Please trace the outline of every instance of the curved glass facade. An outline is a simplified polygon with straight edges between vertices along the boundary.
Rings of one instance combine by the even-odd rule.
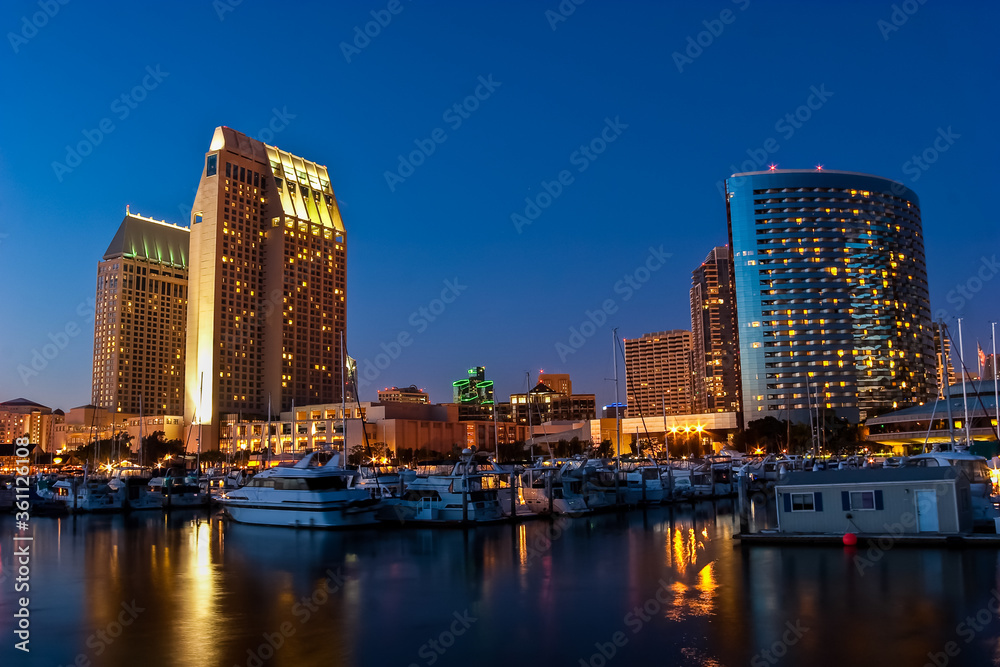
[[[898,182],[870,175],[832,171],[779,170],[738,174],[727,179],[727,208],[737,313],[744,419],[748,421],[768,416],[808,423],[808,406],[820,406],[854,422],[870,414],[925,401],[936,396],[935,360],[919,202],[915,193]]]

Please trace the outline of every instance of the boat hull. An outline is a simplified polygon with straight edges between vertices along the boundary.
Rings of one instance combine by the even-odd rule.
[[[384,502],[376,514],[378,520],[391,523],[407,524],[454,525],[500,522],[506,519],[497,501],[469,502],[467,516],[460,505],[437,503],[421,503],[395,500]]]
[[[293,507],[256,504],[248,504],[225,502],[224,507],[225,514],[236,522],[255,525],[283,527],[331,529],[356,527],[375,524],[376,504],[354,505],[346,503],[302,505]]]
[[[162,497],[160,504],[164,509],[201,507],[208,507],[210,498],[209,494],[203,492],[196,494],[169,494]]]
[[[551,502],[552,515],[578,515],[593,512],[588,506],[584,498],[579,496],[561,498],[553,498]],[[525,504],[533,511],[538,514],[549,514],[549,500],[542,489],[524,489]]]

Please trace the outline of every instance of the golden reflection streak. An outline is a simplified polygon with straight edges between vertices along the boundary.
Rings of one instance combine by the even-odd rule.
[[[710,616],[714,607],[716,593],[718,586],[714,570],[714,560],[697,573],[697,581],[693,587],[687,585],[679,581],[672,583],[673,603],[666,608],[664,613],[665,617],[673,621],[682,621],[689,617]]]
[[[684,553],[683,540],[683,535],[680,528],[676,528],[672,539],[673,553],[673,563],[674,567],[679,573],[683,574],[686,569],[686,558]]]
[[[693,565],[697,564],[699,549],[705,549],[705,543],[699,540],[695,531],[693,528],[688,528],[686,537],[681,528],[676,528],[673,537],[673,564],[678,573],[682,574],[686,573],[688,565]]]
[[[518,546],[519,562],[522,567],[527,564],[527,555],[528,557],[527,548],[526,527],[523,523],[518,525]]]
[[[210,522],[198,521],[191,529],[188,535],[188,561],[186,570],[177,583],[177,609],[178,639],[189,658],[207,664],[218,664],[219,660],[216,633],[213,622],[216,612],[215,596],[217,575],[212,563],[211,548],[212,539]]]

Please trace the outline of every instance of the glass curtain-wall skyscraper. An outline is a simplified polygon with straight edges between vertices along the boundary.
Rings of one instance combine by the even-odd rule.
[[[861,173],[813,170],[776,170],[732,175],[727,181],[727,206],[736,298],[744,420],[768,416],[808,423],[808,406],[821,406],[855,422],[874,413],[933,399],[936,393],[935,359],[919,201],[915,193],[897,182]]]
[[[195,423],[205,423],[203,447],[217,447],[221,415],[237,413],[266,416],[269,404],[272,414],[289,409],[293,401],[299,405],[340,402],[345,380],[342,344],[346,314],[346,246],[345,231],[326,167],[297,157],[226,127],[218,127],[206,156],[192,214],[185,416]]]

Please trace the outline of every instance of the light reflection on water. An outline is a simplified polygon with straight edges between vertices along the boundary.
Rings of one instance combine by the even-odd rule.
[[[738,530],[729,501],[468,530],[374,529],[346,532],[315,532],[237,525],[197,512],[32,520],[36,543],[31,578],[32,662],[10,662],[12,641],[0,647],[0,664],[68,665],[81,654],[97,665],[394,665],[524,664],[580,665],[620,632],[625,640],[613,659],[623,664],[744,665],[779,643],[790,622],[809,629],[786,650],[785,664],[840,665],[849,662],[921,665],[957,635],[956,628],[965,617],[985,608],[1000,571],[997,550],[891,549],[866,568],[856,564],[865,551],[823,547],[741,547],[730,538]],[[996,664],[1000,656],[1000,619],[991,619],[948,664]],[[0,544],[1,616],[13,612],[10,542]],[[123,606],[132,603],[143,610],[128,627],[114,628]],[[774,519],[761,504],[753,516],[758,526]],[[105,644],[96,633],[118,629],[121,635]],[[0,531],[12,534],[12,517],[0,517]],[[636,623],[636,610],[645,609],[647,621]]]

